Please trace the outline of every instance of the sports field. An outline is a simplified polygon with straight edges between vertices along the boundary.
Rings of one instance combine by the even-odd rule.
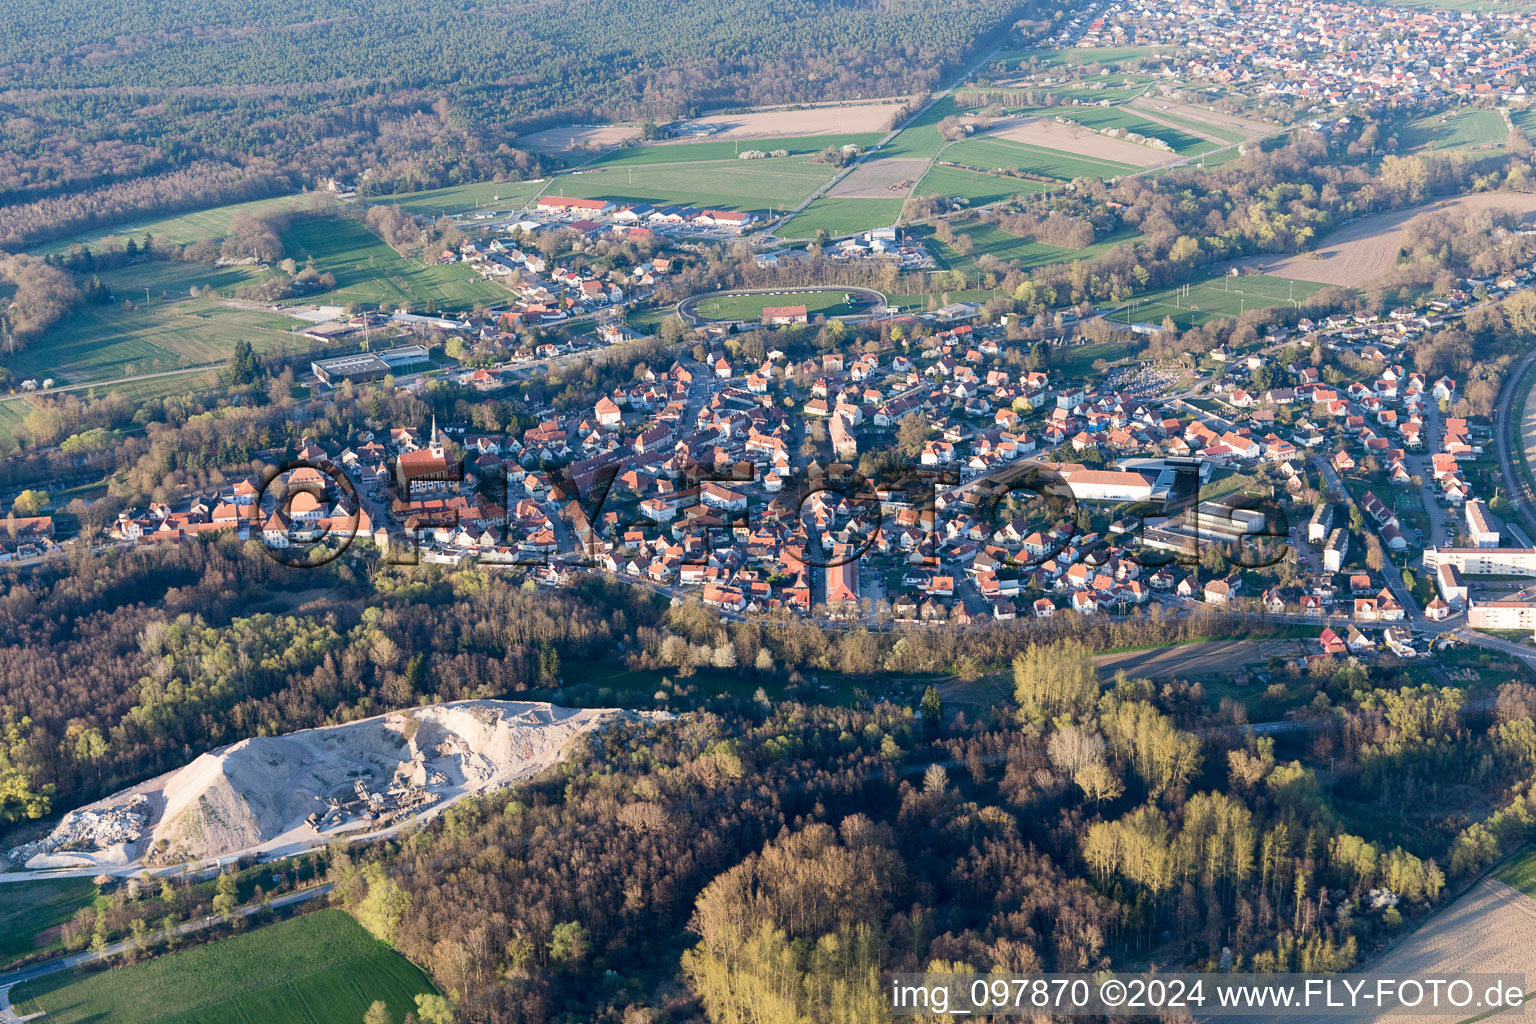
[[[82,306],[32,342],[26,350],[6,362],[17,377],[54,377],[59,385],[163,372],[227,358],[237,340],[249,340],[258,352],[272,352],[293,344],[290,331],[298,322],[278,314],[229,308],[221,297],[267,274],[259,268],[154,262],[121,268],[100,275],[117,300],[111,304]],[[211,286],[217,294],[190,299],[189,290],[193,286]]]
[[[543,181],[531,182],[484,182],[402,194],[370,197],[367,202],[373,205],[396,206],[405,212],[427,217],[452,216],[473,212],[479,209],[509,211],[518,210],[543,187]]]
[[[1292,301],[1303,301],[1324,286],[1320,284],[1261,275],[1236,277],[1220,277],[1192,284],[1185,295],[1178,288],[1151,293],[1133,301],[1131,310],[1116,313],[1113,318],[1116,322],[1142,322],[1160,323],[1164,317],[1170,317],[1183,330],[1221,317],[1238,317],[1243,311],[1290,305]]]
[[[305,200],[300,195],[289,195],[222,206],[171,216],[139,219],[107,228],[93,229],[68,238],[43,244],[31,251],[40,254],[65,251],[74,243],[96,245],[103,239],[132,237],[138,242],[146,231],[163,242],[183,245],[203,239],[221,238],[228,234],[230,220],[234,214],[241,212],[258,215],[295,207]]]
[[[1400,148],[1410,150],[1446,151],[1451,150],[1501,147],[1508,138],[1508,128],[1498,110],[1466,109],[1447,113],[1433,114],[1407,123],[1399,131]]]
[[[80,977],[64,972],[13,988],[10,999],[22,1015],[44,1011],[49,1024],[346,1024],[360,1021],[373,1000],[385,1000],[397,1021],[415,1008],[414,995],[436,991],[429,979],[411,963],[371,937],[342,910],[326,910],[258,929],[246,934],[162,956],[127,967]]]
[[[824,230],[834,237],[856,233],[893,224],[900,214],[903,203],[901,199],[855,198],[824,198],[814,201],[802,212],[778,229],[777,234],[785,239],[808,239],[814,237],[818,230]]]
[[[313,257],[317,271],[333,273],[338,286],[331,292],[303,297],[303,304],[355,302],[371,306],[408,304],[418,313],[431,303],[441,310],[467,310],[479,302],[494,304],[508,301],[509,293],[502,287],[484,279],[463,263],[433,266],[401,256],[359,222],[349,218],[305,213],[294,215],[280,238],[286,255],[302,264]]]
[[[1,891],[5,897],[0,902],[0,967],[25,955],[58,946],[58,942],[42,934],[71,919],[77,909],[90,904],[97,894],[97,887],[87,879],[39,880],[7,884]],[[0,410],[14,405],[24,410],[28,407],[22,402],[0,403]],[[0,421],[0,432],[8,432],[4,423]]]
[[[845,290],[836,290],[783,292],[785,293],[719,296],[701,299],[694,309],[700,318],[712,320],[748,320],[760,318],[765,307],[805,305],[809,318],[819,315],[838,316],[854,313],[858,309],[844,301]]]

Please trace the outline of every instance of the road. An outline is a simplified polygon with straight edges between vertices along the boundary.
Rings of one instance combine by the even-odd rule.
[[[1494,441],[1506,490],[1514,508],[1528,535],[1536,536],[1536,498],[1523,474],[1517,473],[1509,442],[1509,417],[1513,415],[1519,418],[1521,445],[1524,446],[1525,408],[1512,409],[1521,384],[1536,360],[1536,348],[1514,364],[1504,378],[1498,398],[1494,426]]]
[[[1439,625],[1425,617],[1416,599],[1389,561],[1382,573],[1387,586],[1404,609],[1407,622],[1419,629],[1433,628]],[[1320,472],[1329,488],[1338,493],[1349,507],[1356,507],[1356,502],[1330,462],[1321,455],[1313,455],[1310,460]]]
[[[47,961],[8,975],[0,975],[0,1024],[8,1024],[29,1019],[17,1016],[9,1001],[9,991],[16,985],[74,968],[112,958],[130,950],[134,944],[132,940],[124,940],[107,945],[99,950],[91,950]],[[216,914],[185,922],[172,928],[172,935],[179,937],[208,929],[237,918],[248,918],[268,908],[277,909],[302,903],[326,894],[334,888],[334,882],[320,885],[236,908],[230,915]],[[156,931],[150,935],[150,941],[159,941],[166,937],[164,932]]]

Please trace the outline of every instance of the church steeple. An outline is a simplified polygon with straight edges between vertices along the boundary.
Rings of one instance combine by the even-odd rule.
[[[432,418],[431,432],[429,439],[429,449],[433,454],[441,455],[443,450],[442,444],[439,438],[436,420],[435,411]]]

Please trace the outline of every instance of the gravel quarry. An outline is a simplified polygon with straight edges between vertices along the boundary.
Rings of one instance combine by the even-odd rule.
[[[8,852],[11,864],[32,869],[150,867],[250,853],[277,853],[306,848],[333,838],[366,833],[426,817],[463,798],[490,791],[531,776],[557,762],[576,738],[619,720],[642,720],[642,714],[612,709],[568,709],[540,703],[483,700],[456,702],[397,711],[341,725],[248,739],[203,754],[186,766],[69,813],[47,837]]]

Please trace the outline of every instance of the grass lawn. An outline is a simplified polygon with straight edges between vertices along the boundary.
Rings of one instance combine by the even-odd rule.
[[[1407,123],[1399,129],[1400,148],[1407,150],[1424,150],[1439,151],[1502,146],[1509,135],[1503,117],[1495,110],[1476,109],[1463,110],[1433,114]]]
[[[1134,322],[1160,323],[1165,316],[1171,317],[1178,327],[1185,329],[1222,317],[1235,317],[1244,311],[1287,305],[1291,300],[1302,301],[1325,286],[1317,283],[1298,281],[1264,275],[1238,277],[1219,277],[1192,284],[1184,296],[1174,289],[1150,293],[1135,300],[1128,316]],[[1122,311],[1113,316],[1117,322],[1125,322],[1128,312]]]
[[[61,385],[164,372],[227,359],[236,340],[248,340],[260,352],[279,351],[294,344],[289,332],[298,322],[282,315],[229,308],[217,296],[187,297],[192,284],[207,284],[225,293],[264,274],[257,268],[216,268],[208,265],[153,263],[124,268],[101,275],[119,301],[112,304],[81,307],[32,343],[26,351],[6,361],[17,377],[52,377]],[[150,289],[147,303],[143,289]]]
[[[619,166],[631,166],[709,162],[738,159],[738,153],[750,150],[787,150],[790,156],[813,156],[831,145],[852,144],[867,147],[880,141],[886,133],[876,132],[833,135],[749,139],[725,141],[684,142],[613,149],[581,167],[582,171]],[[743,163],[770,162],[789,158],[772,158],[768,161],[739,161]]]
[[[1051,352],[1051,370],[1072,379],[1084,378],[1091,373],[1093,364],[1099,360],[1114,364],[1125,359],[1133,352],[1133,346],[1125,342],[1112,341],[1078,346],[1052,347]]]
[[[103,239],[112,237],[124,239],[131,236],[138,242],[146,231],[163,242],[183,245],[206,238],[221,238],[228,234],[231,217],[238,212],[260,215],[295,207],[304,200],[301,196],[288,195],[215,207],[173,216],[145,218],[105,228],[93,229],[68,238],[43,244],[32,250],[39,254],[66,251],[72,243],[95,245]]]
[[[837,316],[855,313],[856,309],[843,301],[846,291],[836,290],[787,292],[771,294],[722,296],[701,300],[697,306],[697,314],[705,319],[726,320],[753,319],[759,318],[765,306],[805,305],[809,316],[813,318],[818,315]]]
[[[358,302],[367,306],[408,304],[418,313],[432,304],[440,310],[467,310],[480,301],[493,305],[506,302],[511,295],[502,287],[484,279],[462,263],[434,266],[401,256],[359,222],[350,218],[311,214],[295,215],[281,237],[285,255],[303,263],[312,257],[318,270],[334,274],[338,286],[331,292],[303,297],[302,304]]]
[[[543,181],[535,182],[483,182],[410,193],[369,197],[367,202],[373,205],[397,206],[404,212],[431,217],[468,213],[479,209],[513,211],[520,208],[543,187]]]
[[[1493,878],[1536,898],[1536,848],[1529,848],[1518,856],[1504,864],[1500,869],[1493,874]]]
[[[1114,178],[1142,170],[1127,164],[1019,143],[1000,138],[980,137],[957,142],[943,151],[942,160],[985,169],[1015,169],[1065,181],[1080,177],[1097,178]],[[929,192],[927,177],[919,185],[919,192]]]
[[[1531,106],[1524,109],[1510,112],[1511,120],[1526,133],[1528,137],[1536,136],[1536,106]]]
[[[385,1000],[397,1020],[414,1008],[414,995],[436,990],[420,969],[372,938],[343,911],[326,910],[257,929],[246,934],[162,956],[131,966],[80,977],[64,972],[16,987],[10,998],[22,1014],[44,1011],[50,1024],[148,1024],[153,1021],[283,1024],[306,1024],[360,1021],[372,1001]]]
[[[66,879],[27,881],[8,884],[0,891],[5,896],[0,902],[0,967],[30,953],[57,947],[59,942],[36,941],[39,934],[69,920],[79,908],[89,905],[97,894],[97,887],[87,879]]]
[[[579,198],[608,198],[616,201],[691,205],[699,207],[761,212],[794,207],[831,178],[838,169],[828,164],[814,162],[811,154],[748,161],[730,158],[672,163],[641,163],[610,165],[561,176],[551,181],[546,194]]]
[[[946,96],[936,102],[918,118],[900,131],[893,140],[880,151],[885,156],[896,158],[908,158],[929,157],[937,153],[945,142],[936,125],[944,118],[960,112],[952,96]]]
[[[1242,142],[1253,137],[1254,133],[1243,131],[1237,129],[1196,120],[1173,112],[1153,108],[1148,115],[1187,129],[1192,133],[1209,135],[1233,144]],[[1156,100],[1149,98],[1147,103],[1155,104]]]
[[[834,237],[856,233],[893,224],[900,214],[903,203],[902,199],[825,197],[814,201],[803,211],[777,230],[777,235],[787,239],[808,239],[814,237],[818,230],[825,230]]]

